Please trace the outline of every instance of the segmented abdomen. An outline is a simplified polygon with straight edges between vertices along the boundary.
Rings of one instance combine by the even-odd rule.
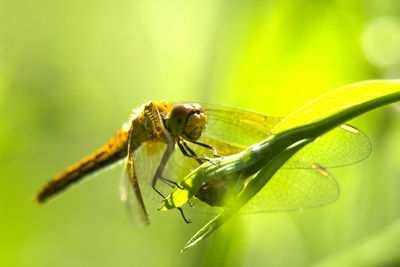
[[[85,176],[113,163],[123,158],[127,155],[128,140],[129,134],[129,125],[124,125],[109,142],[94,153],[75,164],[69,167],[64,171],[53,177],[53,179],[45,185],[36,197],[37,201],[41,202],[45,202],[48,198],[69,186],[69,185],[78,181]]]

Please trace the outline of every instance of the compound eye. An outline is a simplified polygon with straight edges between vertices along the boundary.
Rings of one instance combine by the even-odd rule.
[[[192,111],[194,107],[188,104],[178,104],[172,109],[171,113],[171,117],[182,118],[187,118]]]
[[[169,118],[169,122],[168,125],[169,129],[174,136],[180,135],[183,133],[187,119],[192,112],[193,108],[194,107],[188,104],[177,104],[172,110]]]

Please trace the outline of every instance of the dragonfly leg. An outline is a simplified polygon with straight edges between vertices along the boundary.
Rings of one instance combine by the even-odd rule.
[[[218,155],[217,151],[213,146],[197,141],[191,141],[191,143],[204,147],[213,151],[213,156],[216,157],[220,157],[222,156]]]
[[[162,173],[165,168],[170,157],[174,151],[175,143],[173,140],[169,140],[171,141],[167,143],[167,148],[155,173],[152,182],[152,187],[154,191],[155,191],[161,196],[165,199],[166,198],[165,195],[156,188],[157,181],[160,179],[162,180]]]
[[[169,186],[173,188],[178,188],[182,190],[184,189],[182,187],[178,185],[179,184],[173,181],[163,177],[160,177],[158,178]]]
[[[175,145],[175,141],[171,140],[167,144],[167,148],[157,169],[155,174],[153,178],[152,185],[153,190],[157,192],[163,199],[166,199],[166,196],[160,191],[156,188],[157,181],[160,179],[160,180],[165,182],[170,185],[173,185],[175,182],[169,180],[162,177],[162,173],[165,168],[167,164],[168,160],[174,151]],[[184,215],[182,208],[179,207],[177,208],[180,212],[182,217],[186,223],[191,223],[191,221],[187,219]]]
[[[185,222],[186,223],[188,224],[191,223],[193,222],[191,220],[186,218],[182,209],[183,208],[178,207],[177,209],[180,211],[181,215]]]
[[[196,155],[191,154],[190,155],[188,151],[186,151],[186,148],[182,145],[181,141],[178,141],[177,144],[184,156],[190,157],[196,159],[196,162],[197,160],[199,164],[203,164],[204,163],[202,159],[195,154]],[[194,152],[193,149],[192,151]]]
[[[154,186],[156,185],[152,185],[153,190],[159,194],[163,199],[166,199],[166,196],[160,191]]]
[[[199,157],[191,147],[185,142],[183,142],[184,147],[188,150],[191,155],[196,158],[196,157],[201,160],[207,161],[214,165],[216,164],[209,159],[210,158],[204,157],[206,158],[200,157]]]
[[[189,145],[185,142],[183,140],[179,140],[178,142],[178,146],[182,152],[185,156],[190,157],[195,159],[200,163],[198,164],[203,164],[205,160],[215,165],[209,158],[201,157],[198,156],[193,149],[191,149]]]

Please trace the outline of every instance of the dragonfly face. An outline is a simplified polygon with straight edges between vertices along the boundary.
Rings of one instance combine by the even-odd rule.
[[[177,104],[172,110],[169,118],[166,124],[167,129],[171,132],[172,136],[176,138],[180,137],[180,136],[189,141],[195,141],[199,139],[205,128],[207,120],[205,112],[203,108],[198,104]]]

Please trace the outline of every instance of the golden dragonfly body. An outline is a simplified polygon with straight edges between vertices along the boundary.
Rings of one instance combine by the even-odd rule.
[[[212,148],[204,144],[197,142],[206,125],[206,117],[204,111],[199,104],[187,104],[173,105],[165,101],[161,102],[150,102],[131,120],[129,124],[125,124],[107,144],[88,157],[69,167],[64,171],[57,175],[41,189],[36,198],[40,202],[45,202],[47,199],[88,175],[123,158],[127,157],[124,173],[130,182],[131,189],[127,189],[126,195],[132,188],[136,206],[132,207],[141,218],[140,220],[146,224],[150,222],[145,206],[135,171],[134,161],[132,155],[134,151],[144,143],[149,141],[156,142],[162,142],[167,144],[167,148],[154,176],[152,184],[155,191],[164,197],[164,195],[156,188],[156,184],[159,179],[173,187],[176,183],[167,179],[162,176],[162,172],[174,150],[176,143],[185,156],[192,157],[201,163],[206,159],[197,156],[193,150],[189,147],[185,141],[189,141],[207,148]]]

